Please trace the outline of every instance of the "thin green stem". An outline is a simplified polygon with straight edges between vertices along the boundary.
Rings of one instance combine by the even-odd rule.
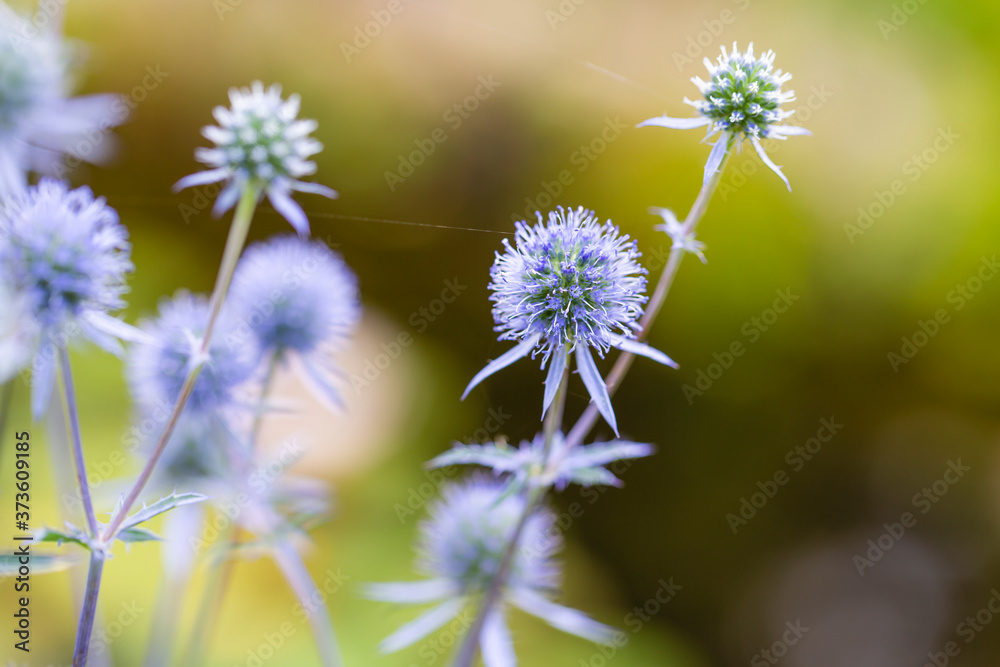
[[[82,603],[74,653],[74,667],[85,665],[96,613],[97,600],[104,560],[104,551],[99,539],[99,531],[91,497],[86,471],[75,388],[68,353],[65,347],[61,347],[57,361],[61,378],[63,401],[77,481],[89,534],[93,541],[86,589]]]
[[[343,661],[330,615],[325,602],[325,595],[319,590],[299,554],[290,542],[283,541],[275,545],[273,555],[275,560],[306,613],[311,624],[316,644],[324,667],[341,667]]]
[[[669,254],[667,263],[659,279],[640,321],[640,328],[635,337],[640,342],[646,339],[667,297],[686,251],[675,246]],[[719,184],[732,151],[732,140],[717,172],[704,184],[684,223],[683,235],[692,234],[707,211],[709,203]],[[591,403],[567,435],[567,449],[581,444],[595,424],[599,416],[599,412],[595,404]],[[635,358],[634,354],[627,352],[621,352],[606,379],[609,394],[613,395],[619,387]]]
[[[87,582],[73,657],[73,667],[85,667],[88,655],[105,559],[105,552],[101,549],[96,548],[91,551],[88,571]]]
[[[235,564],[234,559],[230,556],[240,543],[240,530],[236,525],[229,529],[225,539],[229,543],[227,553],[222,555],[219,560],[211,564],[208,573],[208,583],[200,601],[193,632],[185,664],[196,665],[203,661],[209,647],[209,639],[218,620]],[[280,361],[279,355],[275,354],[270,358],[263,379],[244,461],[248,462],[252,461],[265,411],[265,404],[274,380]]]
[[[474,623],[466,636],[452,667],[472,667],[477,651],[480,631],[487,615],[498,600],[503,587],[523,529],[528,519],[542,501],[549,486],[533,487],[529,494],[528,501],[515,531],[504,552],[500,567],[495,575]],[[668,294],[686,250],[676,247],[671,250],[667,264],[647,305],[635,340],[642,341],[647,337]],[[709,203],[719,184],[731,154],[732,139],[728,139],[729,144],[722,162],[717,171],[703,186],[684,223],[683,235],[692,233],[706,213]],[[595,404],[591,402],[567,436],[564,451],[574,446],[581,444],[596,422],[599,414]],[[610,395],[615,393],[630,368],[635,355],[623,351],[605,380]],[[546,454],[554,431],[547,419],[546,424]],[[565,380],[560,387],[560,403],[565,403]],[[558,416],[561,423],[562,407]]]
[[[492,579],[490,587],[483,599],[475,620],[467,632],[457,655],[453,663],[453,667],[471,667],[478,651],[481,630],[489,613],[499,603],[508,576],[514,561],[520,540],[527,522],[543,501],[550,487],[548,484],[534,486],[529,489],[525,507],[513,532],[505,547],[498,569]],[[546,417],[543,428],[543,442],[544,460],[548,461],[550,450],[556,434],[561,429],[568,390],[570,368],[568,363],[560,382],[555,399]]]
[[[84,602],[74,655],[74,667],[85,667],[104,563],[103,545],[112,542],[114,536],[149,480],[166,447],[203,367],[210,347],[212,334],[240,255],[248,234],[254,211],[260,197],[260,187],[249,187],[244,190],[234,215],[215,286],[210,303],[210,313],[197,358],[187,376],[171,413],[150,457],[132,488],[102,535],[98,536],[96,523],[88,493],[81,493],[88,516],[88,524],[93,520],[91,531],[95,541],[84,597]],[[82,448],[77,473],[79,480],[82,470]],[[87,483],[84,471],[81,484]],[[68,368],[68,361],[63,364]]]
[[[63,406],[65,411],[77,483],[90,537],[97,539],[99,535],[99,530],[94,511],[87,476],[83,450],[76,395],[68,353],[65,347],[60,347],[58,362],[63,393]]]
[[[113,537],[148,482],[165,449],[202,369],[211,344],[212,334],[231,282],[236,265],[245,243],[255,209],[260,197],[260,188],[248,187],[241,197],[234,216],[210,303],[210,312],[196,361],[189,372],[172,411],[150,457],[126,498],[104,533],[103,539],[107,541]]]

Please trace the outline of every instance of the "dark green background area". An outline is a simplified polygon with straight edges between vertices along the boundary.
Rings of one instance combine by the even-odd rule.
[[[646,209],[661,205],[684,215],[697,194],[708,152],[699,132],[633,127],[653,115],[689,116],[702,58],[735,41],[777,51],[776,65],[793,73],[799,122],[815,133],[771,148],[792,183],[792,193],[747,150],[735,157],[699,231],[709,262],[685,259],[651,341],[681,364],[677,371],[639,361],[614,401],[623,437],[657,444],[658,453],[623,470],[626,488],[599,493],[569,489],[554,501],[568,526],[566,602],[627,631],[632,640],[607,665],[746,665],[799,621],[810,630],[780,659],[783,665],[921,665],[952,640],[962,649],[951,665],[993,665],[1000,654],[1000,628],[988,624],[968,642],[956,626],[985,606],[1000,579],[997,554],[1000,499],[1000,357],[996,353],[1000,279],[975,283],[981,266],[998,252],[996,73],[1000,5],[983,2],[679,2],[534,0],[411,1],[348,60],[344,51],[387,2],[69,0],[66,30],[88,47],[80,91],[130,93],[137,102],[131,120],[114,133],[121,146],[114,165],[75,169],[71,180],[107,197],[131,231],[136,269],[127,317],[133,323],[178,288],[210,291],[228,227],[205,208],[194,214],[196,191],[171,193],[174,181],[199,168],[191,155],[228,88],[258,79],[302,95],[302,116],[319,121],[318,180],[341,192],[337,202],[302,194],[316,236],[334,243],[359,276],[369,318],[359,334],[371,351],[405,331],[415,335],[405,361],[383,371],[408,389],[392,396],[405,418],[373,465],[359,472],[323,471],[336,482],[337,516],[319,530],[307,563],[317,578],[340,567],[350,580],[329,602],[350,665],[433,665],[418,649],[380,657],[375,644],[414,614],[359,598],[361,583],[411,578],[416,520],[398,521],[396,506],[427,481],[420,464],[484,424],[490,407],[511,415],[500,431],[515,442],[537,431],[544,374],[528,360],[495,375],[462,404],[457,399],[471,375],[510,346],[495,341],[487,288],[489,265],[517,215],[549,188],[556,204],[590,207],[636,238],[655,281],[670,243]],[[241,564],[207,665],[240,665],[288,615],[294,601],[267,559]],[[114,448],[131,415],[120,364],[92,349],[77,353],[87,447],[95,463]],[[146,610],[112,647],[119,665],[139,664],[153,621],[159,559],[156,546],[140,545],[109,564],[102,604],[109,616],[134,599]],[[36,665],[65,660],[75,625],[65,573],[39,583]],[[516,645],[522,665],[602,665],[595,647],[515,614]],[[907,511],[917,522],[861,575],[856,561]],[[305,625],[298,627],[270,664],[318,665]],[[469,287],[419,334],[411,317],[439,297],[447,279]],[[446,137],[403,182],[389,186],[386,176],[434,133]],[[843,426],[804,466],[791,453],[816,435],[824,418]],[[969,470],[929,506],[914,498],[960,460]],[[482,76],[500,84],[466,119],[449,112],[480,87]],[[730,520],[761,488],[775,492],[734,535]],[[253,223],[253,240],[290,230],[267,206]],[[587,404],[583,384],[574,380],[567,413],[575,417]],[[799,297],[783,315],[768,314],[780,289]],[[650,602],[670,579],[683,587],[665,606]],[[924,344],[894,369],[889,354],[903,352],[905,340]],[[25,425],[27,392],[19,382],[13,414]],[[920,330],[943,308],[949,318],[923,339]],[[157,85],[141,88],[149,68],[166,74]],[[38,476],[37,496],[55,496],[49,479]],[[734,342],[743,343],[742,356],[725,358]],[[40,517],[56,521],[54,499]],[[769,487],[780,470],[788,483]],[[0,462],[5,490],[10,467]]]

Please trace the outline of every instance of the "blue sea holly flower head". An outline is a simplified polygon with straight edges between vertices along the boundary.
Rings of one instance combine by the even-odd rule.
[[[316,171],[316,164],[308,159],[322,150],[322,145],[309,135],[318,127],[316,121],[297,119],[301,98],[293,94],[283,101],[280,85],[273,85],[266,89],[261,82],[255,81],[250,88],[229,90],[230,107],[216,107],[213,114],[219,125],[204,127],[203,135],[217,145],[213,148],[198,148],[195,157],[210,168],[181,179],[175,186],[175,190],[216,182],[226,182],[213,207],[213,213],[217,218],[233,207],[246,187],[258,188],[265,193],[273,206],[302,235],[309,235],[309,223],[304,211],[290,196],[293,191],[307,192],[337,198],[337,192],[323,185],[297,180]]]
[[[430,610],[400,628],[380,644],[381,650],[388,653],[405,648],[440,628],[459,615],[468,604],[474,603],[488,591],[498,571],[505,548],[526,508],[526,499],[519,495],[503,495],[504,487],[499,481],[485,478],[472,479],[445,487],[441,498],[430,506],[430,518],[421,524],[418,569],[430,578],[421,581],[369,584],[365,593],[372,599],[403,604],[435,604]],[[540,510],[529,516],[521,535],[520,547],[515,553],[504,589],[495,607],[488,610],[479,638],[484,664],[488,667],[507,667],[517,664],[506,618],[506,606],[512,605],[563,631],[597,642],[606,642],[615,631],[577,611],[551,601],[561,582],[561,565],[555,557],[563,546],[552,512]]]
[[[140,321],[140,328],[146,335],[143,341],[130,346],[126,368],[133,395],[142,416],[174,404],[189,373],[196,364],[204,364],[186,407],[185,415],[205,414],[240,407],[241,397],[238,391],[254,370],[254,360],[247,346],[231,346],[224,342],[235,324],[224,313],[219,318],[206,358],[199,357],[202,338],[209,316],[209,303],[205,298],[180,291],[172,299],[161,302],[157,318]]]
[[[7,196],[27,188],[29,171],[58,176],[63,170],[61,156],[71,154],[77,159],[97,163],[107,157],[114,142],[107,135],[108,128],[125,121],[128,109],[116,95],[105,94],[77,97],[67,97],[70,79],[68,70],[78,50],[70,48],[52,26],[38,27],[0,1],[0,196]]]
[[[307,383],[317,390],[320,397],[339,405],[340,399],[330,379],[338,373],[330,354],[346,341],[358,323],[361,314],[357,279],[345,262],[324,243],[287,235],[253,245],[245,252],[236,269],[226,306],[235,325],[226,341],[231,346],[250,344],[254,347],[259,359],[293,363]]]
[[[763,162],[781,178],[790,190],[790,185],[781,170],[767,155],[761,143],[763,139],[784,139],[792,135],[809,135],[809,131],[799,127],[780,124],[795,112],[782,109],[782,105],[795,100],[794,91],[781,91],[782,86],[791,79],[791,74],[773,69],[775,54],[770,50],[758,57],[754,55],[752,42],[746,52],[740,52],[735,42],[730,53],[723,46],[715,64],[706,57],[704,61],[709,74],[707,82],[698,77],[691,78],[705,98],[697,101],[683,100],[698,111],[701,116],[694,118],[673,118],[665,116],[645,120],[639,127],[654,125],[675,129],[691,129],[708,126],[707,138],[722,133],[714,145],[705,168],[705,183],[717,172],[734,141],[749,140]]]
[[[515,486],[554,487],[560,491],[573,482],[582,486],[622,486],[623,482],[604,466],[620,460],[640,458],[651,455],[655,449],[650,444],[621,441],[600,442],[569,448],[562,432],[554,435],[547,455],[544,434],[540,433],[531,441],[523,441],[518,448],[510,447],[503,441],[481,444],[457,444],[451,449],[428,462],[425,466],[430,469],[460,465],[477,465],[489,468],[497,475],[509,475]]]
[[[491,271],[492,310],[500,340],[518,341],[515,347],[491,362],[472,379],[462,397],[484,379],[521,358],[542,353],[542,367],[549,363],[543,402],[543,415],[551,404],[574,351],[578,370],[593,401],[617,435],[617,426],[608,391],[590,351],[594,348],[602,358],[611,346],[648,357],[667,365],[676,366],[668,356],[633,339],[646,299],[646,271],[639,265],[637,244],[609,221],[600,223],[594,213],[583,208],[559,209],[549,213],[546,222],[538,212],[538,224],[531,226],[524,222],[517,223],[514,245],[504,238],[504,253],[497,252]]]
[[[35,334],[32,389],[32,413],[37,418],[44,410],[53,385],[57,350],[79,335],[118,356],[124,354],[120,340],[134,341],[142,339],[140,331],[109,315],[127,305],[122,297],[127,292],[126,275],[133,270],[127,229],[120,223],[116,212],[87,188],[71,190],[63,183],[45,178],[39,184],[5,200],[0,208],[0,273],[6,286],[16,297]]]

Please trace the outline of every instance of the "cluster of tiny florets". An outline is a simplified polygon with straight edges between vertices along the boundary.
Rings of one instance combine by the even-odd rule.
[[[60,182],[44,179],[39,184],[7,202],[0,213],[0,273],[7,284],[13,287],[24,300],[28,310],[42,328],[59,326],[90,313],[109,313],[125,306],[122,296],[127,290],[125,278],[133,269],[127,230],[119,221],[117,213],[87,188],[70,190]]]
[[[524,340],[539,335],[539,346],[547,357],[553,350],[572,349],[579,345],[597,348],[603,353],[610,347],[612,335],[631,335],[645,302],[646,271],[639,265],[637,244],[610,222],[600,223],[593,213],[582,208],[566,210],[560,208],[549,215],[545,223],[539,213],[537,226],[517,223],[515,243],[504,241],[505,251],[497,254],[491,273],[493,314],[501,340]]]
[[[698,77],[692,79],[704,96],[704,101],[689,102],[704,116],[714,121],[713,130],[726,131],[753,137],[766,138],[771,125],[781,122],[792,114],[781,109],[781,104],[794,100],[794,91],[781,92],[782,85],[790,79],[792,75],[773,69],[774,52],[769,50],[759,57],[754,56],[752,43],[744,54],[738,51],[734,43],[732,52],[727,53],[724,46],[716,64],[705,58],[705,64],[709,72],[709,78],[707,82]]]
[[[499,567],[505,549],[525,509],[526,499],[518,493],[504,496],[503,482],[475,477],[466,482],[448,487],[443,491],[443,497],[430,507],[430,518],[421,524],[421,568],[426,574],[451,581],[462,594],[480,593],[488,589]],[[525,525],[519,542],[522,546],[512,563],[507,584],[510,589],[524,588],[541,592],[557,589],[562,571],[554,556],[563,546],[558,534],[553,528],[553,518],[549,512],[540,511],[532,515]]]
[[[332,251],[323,243],[289,235],[251,246],[240,261],[234,276],[229,302],[233,320],[237,323],[236,336],[248,334],[262,356],[283,355],[288,352],[308,355],[322,345],[335,345],[348,337],[360,317],[360,310],[357,279],[340,256]]]
[[[196,158],[211,167],[225,169],[240,180],[267,183],[278,177],[294,179],[315,172],[315,163],[306,159],[322,150],[322,144],[309,136],[318,126],[314,120],[297,120],[300,103],[298,95],[292,95],[286,100],[281,99],[281,86],[274,85],[265,90],[261,82],[255,82],[250,89],[234,90],[230,92],[231,108],[217,107],[213,114],[220,126],[209,126],[204,129],[205,136],[216,144],[216,148],[196,150]]]
[[[145,413],[163,409],[174,404],[190,371],[199,360],[198,355],[204,330],[209,318],[209,305],[206,299],[181,292],[174,299],[161,302],[158,318],[141,322],[140,327],[147,336],[130,348],[127,370],[133,393],[140,410]],[[229,318],[219,318],[204,365],[187,404],[187,413],[208,413],[236,405],[238,387],[250,377],[255,367],[254,361],[246,346],[232,346],[224,343],[233,326]]]

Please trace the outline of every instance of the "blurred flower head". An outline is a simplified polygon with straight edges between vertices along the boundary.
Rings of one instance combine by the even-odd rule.
[[[217,145],[213,148],[198,148],[195,157],[210,169],[190,175],[180,180],[175,186],[177,190],[198,185],[227,181],[213,208],[214,215],[220,216],[233,206],[247,187],[262,189],[275,208],[302,235],[309,234],[309,224],[303,209],[290,197],[293,191],[308,192],[334,198],[338,194],[327,186],[297,180],[315,172],[316,166],[309,158],[322,150],[322,145],[309,135],[318,127],[314,120],[297,120],[301,100],[296,94],[283,101],[280,86],[274,84],[265,90],[261,82],[255,81],[250,88],[230,89],[230,107],[216,107],[213,114],[219,125],[204,127],[203,135]]]
[[[308,381],[322,390],[325,398],[338,400],[328,376],[336,372],[329,354],[348,338],[360,318],[360,309],[357,279],[340,256],[332,251],[323,243],[288,235],[250,246],[240,261],[235,272],[227,306],[234,325],[229,342],[234,346],[245,340],[256,348],[259,358],[285,360],[295,356],[299,368],[305,371]]]
[[[782,105],[794,100],[794,91],[781,91],[782,86],[791,79],[791,74],[773,69],[775,54],[769,50],[758,57],[754,55],[752,42],[746,52],[740,52],[735,42],[730,53],[723,46],[715,64],[706,57],[704,61],[709,74],[708,82],[698,77],[692,78],[705,99],[696,101],[684,100],[699,112],[699,118],[671,118],[665,115],[645,121],[638,126],[656,125],[676,129],[689,129],[708,126],[708,137],[721,133],[710,155],[705,172],[706,183],[717,171],[734,140],[748,139],[765,163],[788,185],[787,179],[778,167],[769,158],[760,143],[760,139],[784,139],[791,135],[809,134],[808,130],[798,127],[779,124],[792,115],[793,111],[782,109]]]
[[[24,316],[30,319],[40,338],[63,348],[75,334],[80,334],[112,353],[120,355],[122,351],[119,339],[134,340],[138,332],[108,314],[124,307],[123,293],[127,292],[126,275],[133,270],[127,230],[119,221],[117,213],[87,188],[72,190],[60,182],[44,178],[39,184],[7,199],[0,209],[0,272],[8,289],[12,291]],[[54,351],[38,344],[33,383],[33,403],[35,415],[40,414],[51,389]]]
[[[465,482],[445,487],[442,498],[430,507],[430,518],[421,525],[419,569],[432,578],[422,581],[368,585],[367,594],[373,599],[408,604],[439,603],[433,609],[402,627],[380,644],[383,651],[390,652],[405,648],[449,622],[470,602],[487,592],[499,569],[504,551],[526,509],[526,500],[522,495],[504,493],[504,485],[496,480],[473,478]],[[527,519],[497,608],[489,610],[480,639],[486,665],[514,664],[499,657],[514,655],[505,619],[505,606],[511,604],[561,630],[596,641],[608,640],[612,629],[594,621],[582,613],[554,603],[550,598],[560,586],[561,566],[556,556],[562,547],[562,540],[550,511],[538,510]]]
[[[610,222],[600,223],[594,213],[581,207],[566,210],[561,207],[549,213],[546,223],[539,212],[537,226],[517,223],[514,245],[504,239],[504,253],[498,253],[491,269],[493,313],[500,340],[519,341],[515,348],[487,365],[470,383],[464,395],[485,378],[520,358],[540,351],[543,355],[542,367],[551,360],[542,412],[551,404],[568,363],[568,355],[575,350],[579,370],[590,393],[610,425],[617,430],[604,382],[597,370],[590,350],[594,347],[602,357],[610,347],[625,349],[674,365],[667,356],[632,340],[645,303],[646,271],[639,265],[637,244]]]
[[[97,163],[108,154],[112,141],[105,134],[107,129],[121,123],[127,115],[126,107],[114,95],[97,95],[73,98],[67,98],[68,69],[74,54],[55,30],[41,30],[0,1],[0,197],[25,189],[29,171],[58,175],[61,170],[60,156],[71,153],[77,158]],[[87,144],[85,152],[80,146],[81,140]]]
[[[180,419],[168,442],[162,460],[156,470],[156,476],[161,487],[166,491],[178,488],[196,488],[204,492],[207,488],[215,486],[228,487],[227,481],[235,469],[231,459],[240,445],[226,421],[215,413],[185,413]],[[159,429],[154,429],[154,435],[159,435]],[[152,439],[147,445],[153,445]]]
[[[176,402],[186,378],[196,363],[205,361],[188,402],[185,414],[206,414],[238,406],[238,387],[253,374],[254,360],[247,346],[231,346],[223,342],[232,329],[233,322],[224,315],[218,319],[206,360],[199,359],[201,339],[209,318],[209,304],[205,298],[180,291],[173,299],[161,301],[158,317],[140,322],[140,327],[146,335],[144,340],[130,347],[127,363],[127,371],[134,398],[141,411],[148,412]]]

